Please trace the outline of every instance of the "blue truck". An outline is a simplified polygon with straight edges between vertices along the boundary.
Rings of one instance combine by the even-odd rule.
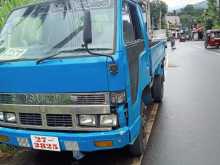
[[[50,0],[29,5],[13,10],[9,16],[0,34],[0,143],[40,150],[57,151],[55,152],[71,151],[74,157],[78,159],[85,153],[101,150],[119,149],[126,147],[133,156],[140,156],[144,151],[145,124],[144,117],[148,104],[152,101],[161,102],[163,97],[166,42],[162,41],[154,42],[150,41],[142,13],[140,2],[133,0]]]

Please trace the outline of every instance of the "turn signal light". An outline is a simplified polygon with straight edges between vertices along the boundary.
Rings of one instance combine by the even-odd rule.
[[[2,135],[0,135],[0,142],[8,142],[9,141],[9,137]]]
[[[96,142],[95,143],[96,147],[112,147],[113,146],[113,142],[111,141],[98,141]]]

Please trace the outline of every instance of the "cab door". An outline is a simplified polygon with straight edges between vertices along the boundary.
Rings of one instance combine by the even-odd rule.
[[[147,68],[147,55],[146,51],[147,47],[144,38],[144,29],[143,27],[144,25],[139,14],[139,8],[138,4],[132,1],[124,1],[123,8],[123,13],[122,17],[123,23],[123,33],[125,49],[125,55],[127,59],[127,64],[129,80],[129,86],[130,88],[128,94],[128,125],[130,128],[130,141],[132,142],[139,135],[142,121],[141,116],[141,110],[142,92],[143,78],[147,79],[147,74],[145,77],[144,74],[147,73],[143,70]]]
[[[123,1],[123,12],[122,16],[123,24],[123,33],[125,48],[126,48],[129,72],[130,84],[130,89],[132,104],[136,104],[135,103],[137,99],[138,90],[139,76],[139,61],[141,54],[143,54],[145,50],[144,41],[144,37],[142,32],[141,25],[137,9],[137,4],[133,3],[135,2],[128,1],[124,0],[126,1]]]

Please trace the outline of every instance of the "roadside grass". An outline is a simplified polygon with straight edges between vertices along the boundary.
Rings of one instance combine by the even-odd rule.
[[[3,159],[14,156],[15,154],[18,150],[17,148],[9,145],[4,144],[0,144],[0,158],[5,158]]]
[[[14,8],[22,6],[30,3],[36,1],[34,0],[9,0],[11,1],[7,0],[0,0],[0,29],[1,29],[5,22],[7,18],[10,13]]]

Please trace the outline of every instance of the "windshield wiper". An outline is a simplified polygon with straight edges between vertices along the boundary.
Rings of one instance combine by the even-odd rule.
[[[39,64],[44,61],[52,58],[64,53],[68,53],[83,52],[87,52],[87,49],[85,48],[76,48],[78,49],[67,50],[63,50],[55,52],[49,53],[52,55],[47,56],[37,60],[36,63],[37,64]],[[90,48],[90,50],[95,51],[102,51],[111,50],[113,49],[107,48]],[[108,55],[104,55],[102,56],[106,56]]]

